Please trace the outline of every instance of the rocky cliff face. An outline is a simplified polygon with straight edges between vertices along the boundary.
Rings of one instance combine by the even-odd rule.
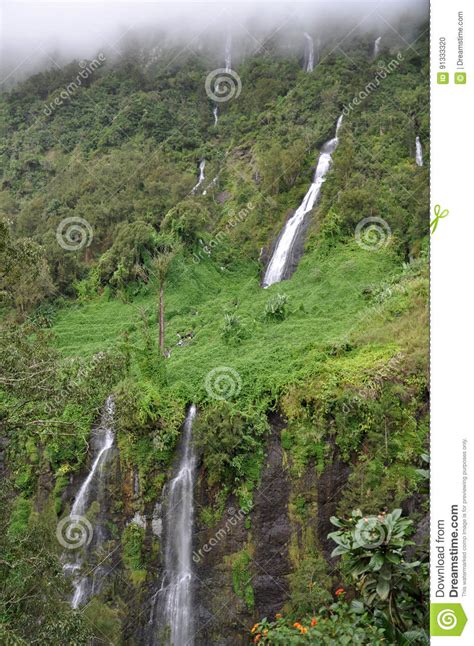
[[[260,484],[254,494],[254,505],[248,514],[238,509],[236,499],[228,499],[222,519],[215,527],[208,528],[198,521],[195,534],[196,594],[198,624],[197,645],[214,644],[221,646],[248,643],[248,632],[253,623],[263,617],[273,618],[277,612],[285,612],[291,592],[292,578],[300,562],[307,558],[308,550],[318,551],[330,570],[332,565],[330,554],[333,547],[327,539],[331,526],[329,519],[334,513],[350,469],[337,455],[337,449],[320,477],[311,463],[301,478],[292,477],[289,459],[280,442],[280,434],[285,425],[280,415],[272,414],[270,418],[271,431],[267,441],[266,454]],[[198,507],[208,505],[208,494],[202,476],[195,493]],[[311,510],[305,521],[298,517],[295,501],[303,496]]]
[[[230,646],[247,644],[250,627],[263,617],[273,618],[279,612],[288,613],[299,593],[305,598],[308,590],[320,599],[335,589],[339,581],[333,577],[335,562],[330,556],[334,546],[326,537],[331,530],[330,516],[335,515],[351,471],[351,464],[342,460],[335,442],[329,442],[323,468],[318,469],[313,461],[297,476],[288,453],[281,445],[281,432],[287,427],[280,414],[272,413],[269,417],[269,429],[260,481],[253,494],[253,506],[249,509],[241,508],[235,495],[228,497],[217,521],[211,524],[203,512],[212,506],[214,491],[210,492],[203,464],[199,464],[194,498],[195,520],[193,543],[193,559],[195,571],[194,596],[196,627],[195,646]],[[116,449],[108,466],[105,497],[99,512],[108,539],[91,551],[88,566],[94,568],[100,563],[104,575],[99,596],[100,602],[120,609],[122,643],[134,645],[152,643],[154,600],[162,582],[164,537],[161,533],[161,511],[166,485],[159,500],[143,502],[134,469],[121,465],[119,453]],[[140,527],[139,564],[131,568],[129,552],[124,536],[131,523]],[[86,470],[71,481],[63,496],[65,506],[72,498]],[[406,500],[407,512],[414,513],[421,504],[419,495]]]

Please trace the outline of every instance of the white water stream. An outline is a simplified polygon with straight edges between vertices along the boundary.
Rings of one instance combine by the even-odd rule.
[[[161,625],[165,625],[169,631],[169,644],[173,646],[192,646],[194,642],[193,633],[193,610],[192,587],[193,580],[192,559],[192,537],[194,512],[193,497],[196,463],[192,442],[193,421],[196,415],[196,408],[193,404],[189,410],[184,425],[180,459],[176,473],[169,486],[166,504],[165,527],[165,549],[164,562],[165,570],[162,584],[158,597],[161,608]]]
[[[416,139],[416,154],[415,158],[417,166],[423,166],[423,154],[422,147],[419,136],[417,136]]]
[[[330,168],[332,160],[332,155],[338,143],[338,133],[342,120],[342,114],[337,121],[335,137],[325,143],[321,150],[313,180],[311,185],[302,202],[294,214],[287,222],[279,238],[265,273],[262,285],[265,288],[284,279],[288,264],[291,259],[291,253],[305,220],[305,216],[314,206],[318,200],[325,177]]]
[[[204,159],[200,162],[199,167],[199,176],[197,184],[193,187],[192,192],[194,194],[202,184],[204,182],[205,176],[204,172],[206,163]]]
[[[380,52],[380,45],[382,37],[380,35],[375,41],[374,43],[373,56],[374,59],[377,58]]]
[[[103,468],[114,442],[113,418],[115,408],[114,399],[110,395],[106,400],[100,423],[95,436],[95,456],[89,473],[80,488],[75,498],[70,515],[84,517],[92,500],[92,491],[100,489],[100,480],[103,476]],[[73,584],[74,592],[71,602],[72,608],[77,608],[86,600],[88,593],[93,587],[88,576],[80,576],[79,571],[83,563],[83,555],[75,552],[74,559],[63,566],[64,572],[73,577]]]
[[[308,33],[304,32],[304,36],[306,40],[305,47],[305,68],[304,68],[306,72],[312,72],[314,69],[314,43],[312,37]]]

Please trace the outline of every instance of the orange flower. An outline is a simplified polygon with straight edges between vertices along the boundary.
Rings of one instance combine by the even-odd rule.
[[[301,628],[301,624],[297,622],[296,621],[293,625],[293,627],[297,628],[297,629]]]
[[[268,629],[264,629],[266,630],[263,630],[263,634],[265,637],[268,633]]]
[[[258,642],[260,639],[261,638],[261,634],[259,633],[255,636],[254,641],[254,643],[258,643]]]
[[[259,625],[257,622],[252,628],[251,631],[252,634],[256,631]]]
[[[318,622],[317,623],[317,619],[313,617],[311,621],[311,627],[312,627],[316,626]]]
[[[302,626],[300,626],[299,629],[302,634],[306,634],[308,630],[306,627]]]
[[[282,618],[282,614],[280,613],[276,613],[275,617],[276,619],[280,619]]]
[[[345,592],[344,588],[340,587],[335,592],[335,596],[339,596],[345,593]]]

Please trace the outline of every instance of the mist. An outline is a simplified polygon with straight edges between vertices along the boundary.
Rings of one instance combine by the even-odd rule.
[[[238,59],[238,43],[246,41],[246,49],[260,50],[270,39],[280,47],[291,48],[304,30],[326,39],[329,34],[343,38],[347,33],[371,36],[388,32],[397,35],[429,19],[429,0],[389,0],[374,2],[363,0],[315,0],[311,3],[275,2],[268,0],[255,0],[251,2],[165,2],[149,1],[128,2],[85,0],[74,2],[67,0],[51,0],[47,2],[27,2],[19,0],[2,0],[0,29],[1,81],[25,78],[29,74],[48,67],[60,66],[74,59],[92,58],[99,51],[107,52],[108,58],[119,57],[132,45],[146,47],[174,44],[196,52],[202,47],[219,49],[222,45],[222,37],[230,32],[236,45],[235,50]]]

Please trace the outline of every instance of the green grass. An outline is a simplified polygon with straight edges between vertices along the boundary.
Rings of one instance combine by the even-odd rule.
[[[231,269],[224,271],[207,259],[196,265],[187,265],[177,260],[166,291],[166,345],[173,351],[166,363],[169,386],[179,386],[191,398],[198,400],[205,398],[204,381],[206,374],[215,367],[228,366],[238,371],[242,379],[242,394],[258,391],[272,392],[307,371],[323,349],[344,341],[371,305],[363,291],[401,272],[401,266],[389,250],[372,252],[361,249],[353,242],[335,248],[325,256],[312,251],[303,258],[297,271],[291,279],[265,290],[260,287],[258,272],[254,265],[237,261]],[[129,330],[132,342],[139,342],[140,312],[147,307],[155,320],[156,296],[151,293],[127,304],[116,300],[101,300],[64,309],[59,313],[54,329],[59,347],[67,356],[87,354],[114,347],[123,331]],[[245,337],[238,345],[226,344],[221,333],[224,314],[233,312],[238,316],[245,330]],[[286,293],[289,298],[288,316],[284,321],[269,321],[264,318],[265,304],[274,293]],[[194,337],[190,343],[182,347],[176,346],[177,332],[184,333],[193,331]]]

